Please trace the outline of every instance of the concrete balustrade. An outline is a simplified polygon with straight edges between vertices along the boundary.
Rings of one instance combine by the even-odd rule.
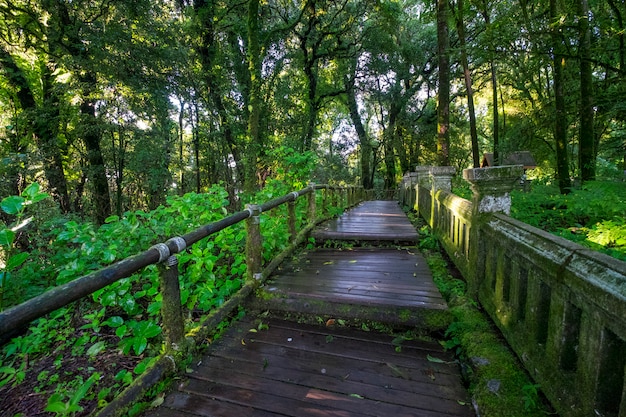
[[[437,167],[418,167],[416,185],[411,180],[414,196],[401,195],[404,204],[414,201],[414,208],[427,220],[448,254],[467,281],[469,290],[490,316],[558,412],[563,417],[603,416],[626,417],[626,263],[596,252],[510,218],[510,191],[516,186],[523,172],[521,165],[465,170],[462,175],[471,185],[473,193],[472,202],[452,194],[447,186],[451,171]]]

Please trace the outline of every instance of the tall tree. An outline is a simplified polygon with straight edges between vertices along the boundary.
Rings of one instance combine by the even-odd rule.
[[[591,31],[589,21],[589,8],[587,0],[578,0],[579,49],[580,73],[580,117],[579,140],[579,163],[580,177],[581,181],[585,181],[594,180],[596,175],[596,159],[594,125],[594,102],[593,79],[591,57]]]
[[[464,16],[465,10],[464,0],[457,0],[456,19],[456,25],[460,46],[460,56],[467,97],[470,126],[470,131],[473,167],[476,168],[480,166],[480,156],[478,143],[478,139],[475,108],[474,103],[474,96],[471,73],[469,67],[467,52]]]
[[[449,165],[450,140],[449,136],[450,120],[450,75],[449,52],[448,4],[448,0],[437,0],[437,40],[438,62],[438,116],[437,139],[437,161],[438,165],[443,166]]]
[[[556,161],[558,182],[561,193],[565,194],[570,192],[571,188],[571,183],[569,175],[569,167],[567,146],[568,142],[567,137],[567,114],[565,106],[564,75],[565,58],[563,40],[560,28],[557,0],[550,0],[550,18],[552,38],[553,54],[553,79],[555,103],[555,122],[554,134],[556,149]]]

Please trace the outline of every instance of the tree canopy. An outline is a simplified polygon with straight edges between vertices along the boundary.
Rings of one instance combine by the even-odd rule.
[[[626,167],[625,3],[617,0],[536,1],[435,0],[267,0],[112,1],[14,0],[0,2],[0,119],[1,195],[17,195],[35,179],[55,200],[60,212],[80,214],[101,223],[110,215],[136,209],[154,209],[169,195],[204,191],[219,181],[227,185],[233,204],[241,190],[255,191],[270,179],[363,184],[367,188],[394,188],[401,175],[419,164],[449,164],[461,169],[477,164],[484,152],[494,153],[496,163],[512,151],[530,150],[538,163],[537,175],[555,179],[566,193],[575,178],[586,181],[602,176],[618,176]]]

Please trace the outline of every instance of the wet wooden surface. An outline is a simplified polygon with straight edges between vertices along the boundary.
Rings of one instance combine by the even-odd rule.
[[[277,298],[315,298],[339,302],[367,305],[379,305],[391,308],[425,308],[438,310],[447,308],[444,300],[433,282],[431,273],[423,256],[414,249],[404,248],[356,248],[343,250],[319,249],[308,252],[281,267],[269,280],[264,287],[265,291],[277,294]]]
[[[418,234],[396,201],[366,201],[348,211],[338,218],[330,220],[314,231],[312,235],[317,241],[332,240],[384,241],[407,242],[417,242]]]
[[[448,311],[445,303],[435,286],[425,260],[414,248],[364,247],[353,249],[317,249],[302,254],[283,265],[262,288],[266,296],[253,299],[254,309],[271,317],[279,309],[295,318],[289,311],[321,320],[318,326],[270,318],[262,313],[238,323],[229,329],[173,388],[160,406],[146,413],[144,417],[201,416],[292,416],[296,417],[417,416],[474,416],[455,361],[438,343],[403,339],[359,328],[342,326],[352,318],[365,322],[372,321],[400,324],[415,329],[433,320],[445,328]],[[418,238],[417,234],[395,202],[369,202],[347,213],[333,225],[325,225],[352,239],[384,240],[384,234],[394,241]]]
[[[162,405],[144,415],[147,417],[194,416],[292,416],[296,417],[347,416],[421,416],[425,417],[446,416],[473,416],[466,391],[462,386],[457,364],[437,343],[405,340],[398,345],[393,336],[334,326],[300,324],[282,321],[281,320],[242,321],[236,324],[210,348],[210,353],[194,363],[192,370],[166,397]]]

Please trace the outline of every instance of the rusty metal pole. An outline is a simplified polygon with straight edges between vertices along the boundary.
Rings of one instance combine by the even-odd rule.
[[[245,209],[249,211],[250,216],[246,221],[246,230],[247,234],[246,247],[247,279],[249,281],[258,280],[262,278],[261,268],[262,262],[262,238],[260,230],[260,217],[261,209],[259,205],[248,204]]]

